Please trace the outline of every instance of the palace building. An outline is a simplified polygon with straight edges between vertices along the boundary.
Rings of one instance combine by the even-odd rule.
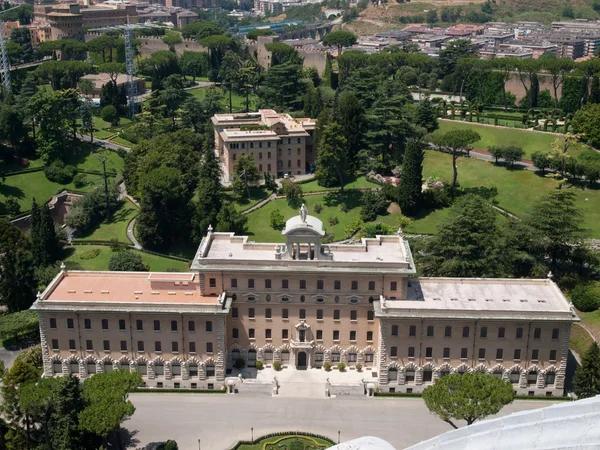
[[[323,365],[344,363],[352,369],[361,364],[369,381],[385,392],[419,392],[445,374],[472,371],[486,372],[510,381],[518,395],[563,396],[571,324],[579,320],[570,304],[551,279],[418,278],[409,245],[400,234],[364,239],[358,244],[322,244],[323,222],[308,214],[304,205],[299,215],[289,219],[283,232],[285,243],[254,243],[248,237],[211,231],[202,240],[189,273],[148,273],[61,271],[31,308],[39,312],[45,376],[72,373],[82,378],[104,371],[122,369],[141,372],[148,387],[220,389],[239,358],[252,368],[260,360],[266,368],[279,361],[284,370],[323,370]]]

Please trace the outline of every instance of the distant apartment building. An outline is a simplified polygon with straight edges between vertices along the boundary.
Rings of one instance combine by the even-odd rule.
[[[552,52],[556,54],[558,46],[545,39],[527,38],[520,38],[511,40],[499,45],[499,50],[505,50],[511,48],[516,48],[525,51],[531,52],[534,59],[541,57],[545,52]]]
[[[316,151],[314,140],[315,119],[294,119],[288,114],[278,113],[272,110],[267,109],[252,113],[228,114],[217,114],[212,118],[215,134],[215,151],[220,160],[226,176],[231,180],[235,163],[239,156],[245,154],[252,154],[257,164],[260,173],[267,173],[280,177],[286,175],[299,175],[308,173],[316,160]]]

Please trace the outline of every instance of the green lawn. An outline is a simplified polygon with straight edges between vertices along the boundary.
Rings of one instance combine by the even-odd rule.
[[[423,211],[415,217],[412,217],[408,226],[404,228],[404,232],[412,234],[436,234],[438,230],[438,224],[449,214],[450,207],[441,209]]]
[[[344,229],[360,217],[360,200],[363,193],[357,192],[347,192],[346,197],[346,204],[349,208],[347,213],[342,212],[339,205],[339,197],[335,194],[325,194],[304,197],[304,202],[310,214],[322,220],[324,229],[333,234],[335,242],[345,238]],[[258,242],[280,242],[284,241],[281,231],[275,230],[270,226],[270,213],[278,208],[286,220],[298,214],[298,209],[289,207],[285,199],[278,199],[270,202],[261,208],[247,215],[248,219],[248,233],[251,240]],[[376,219],[383,223],[394,226],[398,226],[397,214],[386,214]],[[329,225],[328,218],[337,218],[340,222],[336,225]],[[322,210],[319,214],[314,211],[314,207],[317,203],[322,205]]]
[[[108,270],[108,264],[113,252],[109,246],[81,245],[65,248],[68,255],[65,261],[78,264],[82,270]],[[170,259],[132,250],[126,250],[136,252],[141,254],[143,261],[149,265],[151,271],[161,272],[170,269],[175,269],[182,272],[190,270],[188,264],[184,262]],[[100,252],[96,255],[97,249]]]
[[[525,158],[530,158],[532,153],[536,151],[551,151],[553,142],[557,139],[557,135],[534,132],[519,129],[497,128],[469,123],[460,121],[445,121],[439,121],[440,129],[443,132],[459,129],[471,129],[478,132],[482,139],[473,144],[475,148],[487,150],[489,146],[496,145],[514,145],[521,146],[526,153]],[[582,144],[578,144],[569,149],[569,153],[576,156],[587,148]]]
[[[232,94],[232,105],[234,112],[242,112],[246,111],[246,99],[245,95],[240,95],[234,92]],[[207,88],[203,87],[204,88],[198,88],[187,90],[186,93],[198,99],[199,100],[203,100],[205,97]],[[256,107],[258,96],[251,94],[249,97],[249,111],[254,111]],[[229,93],[227,90],[223,90],[224,94],[221,104],[228,112],[229,104]]]
[[[518,216],[522,215],[532,207],[538,197],[544,193],[559,186],[559,181],[549,177],[542,177],[530,171],[518,169],[511,170],[505,167],[495,166],[491,163],[471,158],[458,158],[458,183],[464,188],[490,187],[495,186],[498,190],[497,202],[500,207]],[[584,226],[589,229],[592,237],[600,238],[600,189],[589,189],[588,185],[582,186],[571,186],[566,184],[563,188],[572,189],[576,194],[577,206],[584,215]],[[425,153],[424,169],[423,173],[424,177],[435,176],[448,180],[452,179],[452,168],[450,155],[427,149]]]
[[[273,436],[275,437],[266,438],[259,441],[254,444],[244,444],[238,447],[239,450],[273,450],[299,448],[322,449],[330,448],[334,444],[325,440],[317,438],[305,436]]]
[[[122,200],[119,208],[113,215],[110,221],[101,223],[96,229],[84,236],[78,238],[78,240],[87,241],[109,241],[115,237],[119,242],[131,245],[131,241],[127,238],[127,227],[129,223],[139,212],[137,207],[128,200]]]
[[[582,327],[577,324],[574,324],[571,329],[570,344],[570,348],[577,352],[581,358],[585,353],[594,340],[586,330]],[[580,317],[583,313],[579,313]],[[590,314],[595,314],[593,313],[587,313]]]
[[[102,157],[107,159],[106,166],[107,172],[111,172],[122,173],[124,165],[124,160],[116,152],[96,147],[94,153],[90,153],[88,145],[79,155],[67,164],[73,164],[80,170],[85,170],[102,171],[103,169],[101,161]]]
[[[118,136],[115,137],[110,139],[110,142],[130,148],[134,146],[135,144],[122,138]]]
[[[106,139],[109,137],[114,135],[132,123],[130,119],[126,117],[120,117],[119,125],[113,127],[109,122],[105,122],[101,117],[95,115],[92,117],[94,126],[94,139]],[[78,120],[79,124],[81,125],[81,120]]]
[[[263,187],[262,186],[258,187],[250,187],[250,199],[245,198],[243,199],[239,199],[234,197],[233,192],[229,191],[225,193],[227,199],[233,202],[236,209],[240,211],[244,211],[252,207],[269,196],[272,193],[268,191]]]
[[[378,184],[370,182],[363,175],[345,186],[345,189],[377,188],[380,187]],[[340,189],[337,187],[328,188],[319,186],[316,180],[309,181],[311,182],[301,184],[304,193],[310,192],[327,191],[336,191]]]

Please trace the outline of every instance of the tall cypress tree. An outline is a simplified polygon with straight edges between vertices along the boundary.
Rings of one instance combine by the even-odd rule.
[[[530,107],[533,108],[538,106],[539,98],[539,80],[537,74],[533,74],[531,78],[531,82],[529,94],[530,94]]]
[[[21,249],[15,248],[4,254],[0,260],[0,296],[3,305],[7,307],[9,313],[17,312],[29,308],[35,299],[37,285],[35,281],[33,261],[30,252]]]
[[[398,189],[398,202],[403,214],[413,214],[418,209],[421,197],[422,185],[422,171],[424,155],[421,143],[416,140],[412,139],[408,141],[403,162],[399,188]]]
[[[32,246],[34,261],[38,261],[39,244],[41,241],[40,229],[41,215],[40,209],[34,197],[32,201],[30,221],[31,230],[30,233],[30,237],[33,245]]]
[[[600,394],[600,348],[597,342],[594,341],[583,357],[581,366],[577,368],[573,381],[574,385],[573,386],[575,394],[580,398],[586,398],[595,396]]]
[[[591,103],[600,103],[600,79],[596,74],[592,79],[592,81],[590,91],[590,95],[588,101]]]
[[[46,204],[40,208],[37,204],[34,199],[32,203],[31,216],[31,235],[33,254],[33,262],[36,267],[43,267],[49,265],[58,258],[60,249],[60,244],[55,230],[54,223],[51,217],[49,208]]]

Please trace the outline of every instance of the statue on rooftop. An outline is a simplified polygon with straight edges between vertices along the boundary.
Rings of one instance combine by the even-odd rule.
[[[300,210],[300,217],[302,222],[305,223],[306,223],[307,215],[307,209],[304,203],[301,207]]]

